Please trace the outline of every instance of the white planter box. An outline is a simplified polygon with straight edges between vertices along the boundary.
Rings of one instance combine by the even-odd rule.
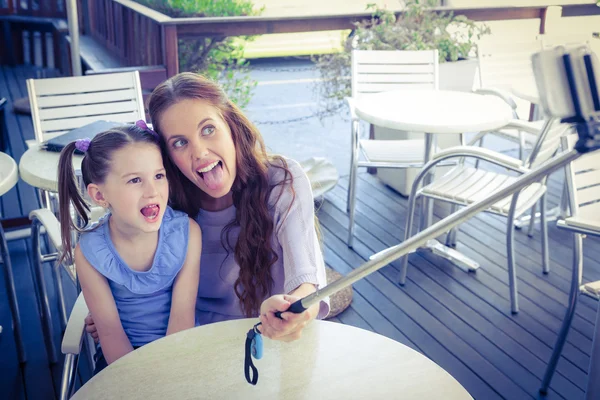
[[[477,59],[472,59],[448,63],[443,63],[439,65],[440,90],[446,90],[471,91],[476,77],[477,65]],[[418,173],[419,168],[401,169],[389,169],[381,168],[377,170],[377,175],[380,180],[404,196],[409,196],[414,179]],[[393,140],[418,139],[424,140],[422,133],[400,131],[374,126],[374,135],[376,139]],[[437,146],[442,149],[454,146],[460,145],[460,140],[459,135],[436,135]],[[438,173],[445,173],[448,167],[438,169]]]

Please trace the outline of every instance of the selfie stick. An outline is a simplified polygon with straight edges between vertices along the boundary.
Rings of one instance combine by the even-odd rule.
[[[540,181],[542,178],[579,157],[580,153],[576,150],[570,150],[526,173],[520,177],[514,182],[505,188],[486,198],[470,205],[441,220],[414,236],[399,244],[388,249],[343,277],[307,296],[293,303],[286,312],[301,313],[313,305],[343,289],[425,244],[429,240],[435,238],[457,226],[506,197],[518,192],[530,184]],[[517,198],[515,196],[512,201],[515,202]]]

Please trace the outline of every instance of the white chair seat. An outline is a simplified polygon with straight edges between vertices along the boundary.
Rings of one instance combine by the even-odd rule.
[[[6,193],[16,185],[18,181],[18,170],[16,162],[8,155],[4,153],[0,152],[0,196]]]
[[[517,177],[497,173],[483,170],[468,166],[461,165],[453,169],[446,174],[429,185],[423,188],[422,194],[428,196],[460,204],[467,205],[488,197],[495,192],[504,188],[515,181]],[[545,191],[545,186],[538,183],[534,183],[521,191],[517,203],[516,214],[519,215],[533,205]],[[506,216],[509,212],[512,195],[492,205],[489,211]]]
[[[363,153],[369,162],[385,162],[405,164],[422,163],[424,158],[425,142],[421,139],[415,139],[413,140],[361,140],[360,143]]]
[[[598,234],[600,234],[599,228],[600,226],[600,216],[597,216],[593,219],[588,217],[577,215],[579,216],[565,218],[564,223],[569,226],[576,228],[581,228],[587,230],[598,231]]]
[[[583,285],[582,285],[581,289],[584,293],[593,297],[598,298],[600,299],[600,281],[596,281],[594,282],[590,282]]]

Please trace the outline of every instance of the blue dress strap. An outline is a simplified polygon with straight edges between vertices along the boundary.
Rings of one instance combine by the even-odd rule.
[[[181,269],[185,260],[187,252],[189,231],[189,218],[186,214],[167,207],[162,222],[159,232],[158,244],[151,268],[147,271],[142,272],[133,270],[122,260],[115,247],[110,236],[109,223],[110,214],[102,218],[94,228],[81,234],[79,242],[80,248],[84,256],[93,267],[110,281],[123,286],[133,293],[138,294],[150,294],[170,286],[177,274]]]

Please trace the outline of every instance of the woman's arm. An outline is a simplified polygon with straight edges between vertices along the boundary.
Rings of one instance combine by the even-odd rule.
[[[195,326],[195,308],[198,292],[202,239],[200,227],[194,220],[190,219],[189,228],[189,235],[186,258],[182,268],[175,279],[172,296],[171,310],[168,324],[167,335],[191,328]]]
[[[284,290],[289,294],[273,296],[265,301],[261,307],[262,330],[266,336],[275,339],[288,341],[297,339],[308,322],[318,317],[323,318],[327,315],[329,308],[328,300],[322,301],[300,314],[286,313],[282,314],[283,321],[274,316],[274,311],[286,311],[291,303],[316,291],[316,288],[326,285],[325,266],[315,224],[314,200],[309,180],[299,164],[291,160],[288,165],[293,177],[292,185],[287,184],[279,186],[281,195],[277,198],[275,218],[277,240],[281,248],[285,281]]]
[[[94,316],[94,323],[97,330],[100,342],[104,356],[108,364],[110,364],[134,349],[124,331],[113,296],[106,278],[93,268],[81,252],[78,244],[75,250],[75,261],[77,276],[79,280],[86,303],[90,311]]]

